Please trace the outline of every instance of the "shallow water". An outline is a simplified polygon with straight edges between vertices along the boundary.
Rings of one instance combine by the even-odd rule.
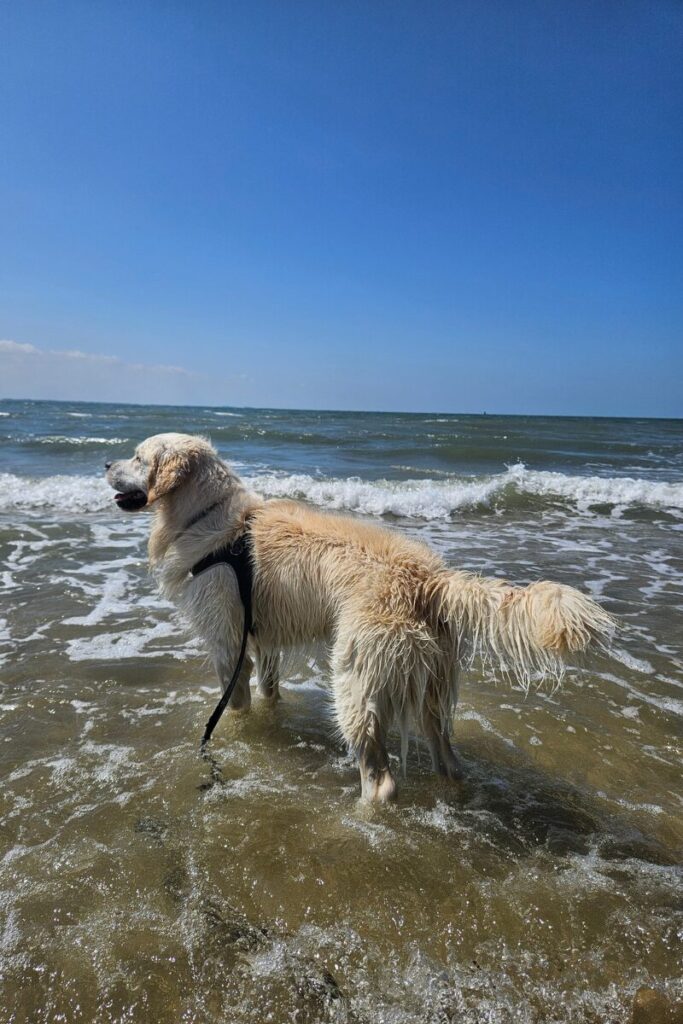
[[[218,695],[200,650],[153,588],[145,567],[146,514],[130,518],[108,509],[109,495],[93,476],[109,447],[100,442],[42,444],[40,437],[137,437],[167,425],[169,412],[0,402],[7,436],[0,521],[0,907],[1,1021],[174,1021],[587,1022],[628,1020],[639,986],[658,987],[672,1003],[683,998],[681,715],[683,711],[683,522],[678,497],[682,425],[598,421],[602,447],[596,454],[595,421],[573,421],[572,456],[549,454],[566,421],[511,421],[494,429],[532,433],[526,445],[544,449],[520,483],[494,482],[506,463],[451,466],[447,493],[434,465],[412,477],[350,451],[352,434],[378,430],[372,421],[319,422],[333,452],[322,466],[296,458],[312,414],[273,414],[291,441],[253,440],[268,414],[241,411],[251,430],[240,460],[266,493],[277,487],[376,516],[435,545],[449,563],[525,581],[546,576],[587,588],[625,624],[613,651],[569,671],[561,689],[524,695],[476,665],[464,680],[454,734],[467,771],[461,787],[433,778],[426,751],[412,745],[398,805],[377,810],[358,803],[358,771],[335,740],[321,674],[313,662],[292,673],[274,710],[255,702],[250,716],[225,716],[216,732],[211,763],[198,757],[200,733]],[[429,456],[428,426],[403,417],[389,440],[406,466]],[[633,436],[645,453],[632,479],[603,454]],[[203,419],[227,411],[182,411],[184,426],[207,431]],[[357,458],[360,480],[349,481],[342,464]],[[30,451],[17,438],[32,435]]]

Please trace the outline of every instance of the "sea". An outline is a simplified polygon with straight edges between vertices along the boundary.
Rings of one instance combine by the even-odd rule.
[[[1,401],[0,411],[0,1022],[8,1024],[347,1022],[358,1024],[656,1021],[683,1002],[683,795],[681,761],[683,698],[683,420],[328,412]],[[413,741],[397,804],[379,808],[360,803],[358,771],[333,730],[325,674],[313,657],[290,669],[275,709],[254,700],[250,715],[224,716],[214,736],[211,761],[201,759],[198,740],[220,692],[198,642],[155,589],[145,561],[150,515],[119,512],[103,477],[104,461],[128,457],[141,439],[164,430],[202,434],[263,497],[289,497],[389,527],[431,544],[450,566],[526,583],[546,577],[581,588],[619,618],[620,629],[611,648],[571,665],[560,686],[540,684],[529,692],[478,663],[465,671],[453,731],[466,773],[457,786],[432,776],[426,749]]]

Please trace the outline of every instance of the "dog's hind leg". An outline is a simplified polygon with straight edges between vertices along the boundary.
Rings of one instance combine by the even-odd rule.
[[[365,800],[380,802],[386,802],[396,799],[397,793],[397,786],[388,764],[388,756],[384,743],[384,739],[378,719],[372,714],[372,721],[359,748],[359,763],[361,778],[362,795]]]
[[[463,774],[462,766],[450,743],[449,731],[447,722],[442,722],[438,716],[432,712],[426,711],[422,720],[422,732],[430,751],[433,769],[436,773],[444,776],[452,780],[459,780]]]
[[[397,792],[396,783],[390,770],[383,729],[381,723],[385,718],[373,701],[366,700],[362,694],[360,682],[350,673],[334,680],[334,703],[337,722],[340,731],[350,748],[358,755],[363,799],[375,802],[387,802],[396,798]]]

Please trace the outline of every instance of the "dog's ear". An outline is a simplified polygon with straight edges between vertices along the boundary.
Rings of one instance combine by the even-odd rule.
[[[160,452],[153,462],[148,480],[148,505],[180,486],[189,476],[193,468],[195,449],[187,447],[182,449],[175,449]]]

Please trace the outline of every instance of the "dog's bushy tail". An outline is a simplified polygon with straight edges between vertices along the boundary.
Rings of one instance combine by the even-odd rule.
[[[441,587],[440,615],[454,630],[460,656],[468,650],[518,680],[527,688],[538,676],[561,678],[567,656],[584,651],[590,644],[604,648],[616,629],[616,620],[595,602],[570,586],[544,581],[521,588],[499,580],[456,571],[445,574]]]

